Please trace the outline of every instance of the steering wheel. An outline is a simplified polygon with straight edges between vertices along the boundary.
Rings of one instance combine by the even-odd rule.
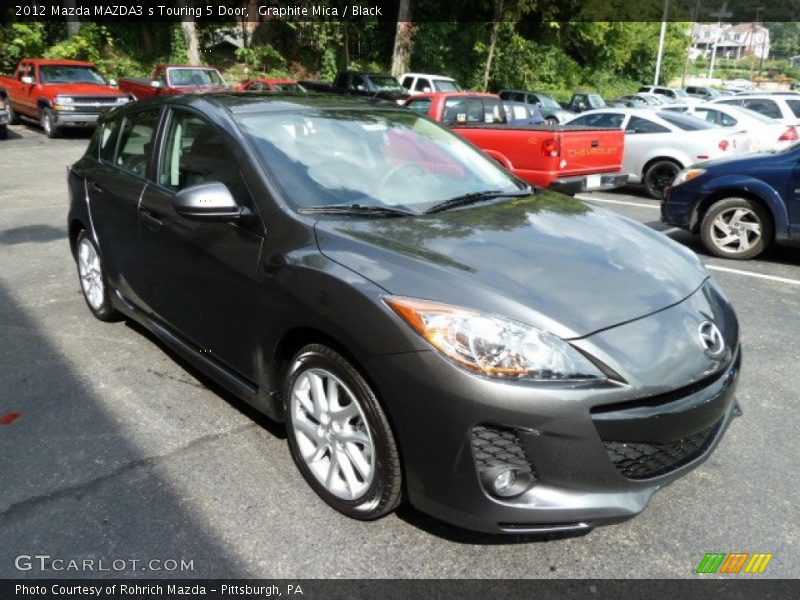
[[[382,177],[378,183],[377,188],[379,191],[383,189],[390,180],[407,169],[414,169],[418,171],[418,174],[426,175],[428,171],[422,167],[418,162],[405,162],[394,166],[387,172]]]

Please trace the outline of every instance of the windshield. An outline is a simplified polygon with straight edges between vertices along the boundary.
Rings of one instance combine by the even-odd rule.
[[[169,82],[170,86],[176,87],[191,86],[206,86],[210,85],[219,86],[224,86],[226,83],[215,69],[189,68],[170,68],[168,71]]]
[[[46,66],[40,66],[40,82],[44,84],[55,83],[87,83],[103,85],[107,84],[105,79],[94,67],[63,65],[48,65]]]
[[[667,111],[660,111],[656,114],[665,121],[685,131],[691,131],[717,128],[717,125],[708,122],[693,116]]]
[[[454,81],[448,80],[433,80],[435,91],[440,92],[448,92],[461,91],[461,88]]]
[[[370,79],[375,88],[381,91],[396,91],[401,92],[405,90],[394,77],[386,76],[370,76]]]
[[[359,109],[320,109],[299,112],[243,114],[236,118],[241,129],[282,190],[286,199],[296,208],[335,205],[356,205],[386,208],[401,208],[421,212],[441,202],[458,196],[494,190],[516,194],[526,188],[492,161],[474,149],[460,138],[441,127],[409,111],[382,111]]]
[[[682,97],[688,97],[688,93],[681,89],[674,89],[673,91],[675,95],[675,96]]]

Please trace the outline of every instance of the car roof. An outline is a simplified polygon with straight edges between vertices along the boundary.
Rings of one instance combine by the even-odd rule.
[[[461,91],[454,91],[452,92],[429,92],[412,96],[409,100],[424,98],[439,98],[462,97],[483,97],[497,99],[502,99],[496,94],[483,92]]]
[[[319,93],[289,93],[267,96],[245,91],[239,92],[230,91],[218,93],[158,96],[138,101],[137,105],[151,104],[158,105],[165,103],[173,105],[200,106],[204,104],[220,107],[233,114],[264,112],[281,112],[289,110],[336,109],[370,108],[377,109],[388,107],[403,111],[408,110],[392,102],[369,98]]]
[[[412,72],[401,74],[400,78],[411,77],[423,77],[433,79],[438,79],[451,81],[455,81],[455,79],[451,77],[442,75]]]

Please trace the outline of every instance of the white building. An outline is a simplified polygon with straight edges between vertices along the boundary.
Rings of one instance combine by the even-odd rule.
[[[770,49],[770,30],[759,23],[751,22],[733,25],[722,23],[698,23],[694,25],[692,34],[693,40],[693,47],[691,53],[691,59],[701,56],[709,57],[714,50],[717,57],[731,58],[735,59],[747,57],[768,58]]]

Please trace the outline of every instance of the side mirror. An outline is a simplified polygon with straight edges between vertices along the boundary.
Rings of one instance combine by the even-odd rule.
[[[34,83],[34,81],[33,77],[29,76],[23,76],[22,78],[21,76],[21,81],[23,84],[30,85]]]
[[[108,80],[108,84],[113,87],[117,87],[118,86],[118,82],[116,79],[112,78]]]
[[[173,207],[177,213],[187,219],[211,222],[228,222],[235,221],[241,216],[241,210],[227,187],[221,182],[206,182],[187,187],[176,194],[173,200]]]
[[[150,82],[150,86],[154,88],[159,89],[163,87],[162,82],[158,80],[154,80]]]

